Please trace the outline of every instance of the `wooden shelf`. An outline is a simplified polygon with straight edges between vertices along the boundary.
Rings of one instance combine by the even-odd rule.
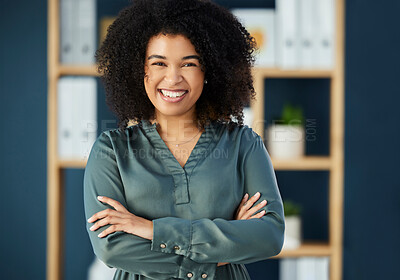
[[[58,164],[59,168],[64,168],[62,169],[71,168],[77,168],[81,169],[82,167],[83,169],[86,167],[87,159],[83,160],[77,159],[71,159],[67,160],[63,159],[62,160],[58,160]]]
[[[302,158],[296,159],[287,160],[279,159],[275,159],[271,158],[273,164],[274,170],[329,170],[331,167],[331,159],[327,156],[307,156]],[[59,168],[85,168],[87,160],[73,159],[61,159],[63,160],[58,160],[58,164]]]
[[[294,257],[315,256],[330,256],[332,253],[331,247],[330,245],[326,243],[321,243],[307,242],[303,244],[299,247],[299,248],[291,250],[282,250],[281,253],[274,257],[272,258],[286,258]]]
[[[253,73],[254,77],[273,78],[332,78],[334,74],[333,70],[327,69],[308,69],[288,70],[276,68],[267,68],[257,67],[253,69]]]
[[[88,76],[99,76],[96,69],[96,65],[59,65],[58,68],[58,75],[61,76],[69,75]]]
[[[287,159],[289,160],[281,159],[277,159],[271,158],[274,169],[279,170],[330,170],[331,166],[331,158],[328,156],[307,156],[296,159]]]

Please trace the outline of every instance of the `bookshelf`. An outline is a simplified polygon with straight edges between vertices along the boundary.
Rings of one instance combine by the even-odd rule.
[[[329,241],[325,243],[305,242],[298,248],[294,250],[284,250],[274,258],[280,258],[312,256],[328,256],[330,259],[330,280],[338,280],[342,279],[342,255],[343,225],[344,177],[343,179],[344,170],[344,38],[345,0],[335,0],[336,9],[335,20],[335,28],[336,32],[335,45],[335,58],[332,70],[284,70],[273,68],[256,68],[253,70],[254,86],[258,99],[250,104],[254,114],[253,128],[260,136],[264,136],[265,126],[264,96],[265,92],[264,85],[264,80],[271,78],[302,78],[306,79],[325,78],[330,79],[330,139],[329,156],[305,156],[299,159],[291,160],[283,160],[271,158],[275,170],[311,171],[320,170],[329,171],[329,185],[328,189],[329,205],[328,213],[329,217]]]
[[[329,241],[325,243],[307,242],[294,250],[284,250],[274,259],[293,257],[316,256],[330,256],[330,280],[340,280],[342,276],[343,203],[344,137],[344,6],[344,0],[336,0],[336,19],[335,62],[332,70],[282,70],[274,68],[254,68],[253,73],[255,90],[257,94],[257,100],[250,104],[254,114],[253,128],[260,136],[264,136],[264,80],[270,78],[330,78],[330,151],[329,156],[307,156],[294,160],[279,160],[271,158],[275,170],[322,170],[329,171]],[[60,43],[59,0],[48,0],[48,80],[47,163],[47,258],[46,277],[50,280],[63,279],[64,249],[64,210],[65,206],[64,197],[64,173],[66,168],[85,168],[87,161],[76,159],[64,160],[58,159],[57,152],[57,83],[59,78],[66,75],[89,76],[98,76],[95,65],[61,65],[59,61]]]

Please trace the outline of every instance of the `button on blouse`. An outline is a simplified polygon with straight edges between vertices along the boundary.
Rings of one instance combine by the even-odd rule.
[[[92,147],[84,173],[84,199],[86,219],[99,211],[112,207],[97,200],[98,195],[109,197],[118,201],[134,214],[153,221],[153,241],[122,232],[115,232],[102,239],[96,236],[108,226],[92,232],[88,222],[87,229],[95,254],[108,266],[117,268],[114,280],[131,279],[205,279],[232,280],[250,279],[244,264],[264,260],[279,253],[283,245],[284,218],[282,202],[271,160],[260,136],[247,126],[236,126],[230,129],[224,124],[213,122],[206,126],[190,155],[184,167],[180,165],[161,138],[154,124],[142,120],[139,124],[129,127],[122,131],[115,129],[102,132]],[[261,219],[234,220],[236,210],[246,192],[250,195],[260,192],[260,197],[256,204],[265,199],[268,204],[261,209],[267,213]],[[228,262],[228,265],[217,266],[217,262]]]

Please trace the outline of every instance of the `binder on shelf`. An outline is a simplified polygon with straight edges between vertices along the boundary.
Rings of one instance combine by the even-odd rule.
[[[279,279],[282,280],[329,280],[329,257],[301,257],[297,258],[288,258],[280,260],[279,267]]]
[[[78,38],[78,48],[77,61],[80,64],[94,64],[95,62],[94,56],[95,52],[96,38],[96,0],[75,0],[79,2],[77,11],[78,17],[78,26],[77,30]]]
[[[60,59],[61,63],[68,64],[72,64],[74,61],[74,57],[76,57],[76,53],[74,54],[77,50],[74,35],[74,23],[76,20],[74,17],[74,10],[76,10],[74,6],[74,0],[60,0],[60,42]]]
[[[233,9],[232,12],[241,22],[255,39],[259,49],[256,57],[255,66],[262,67],[275,67],[276,63],[275,58],[276,58],[275,49],[276,42],[275,33],[275,13],[274,9]]]
[[[316,64],[315,59],[316,40],[315,31],[316,26],[315,23],[316,20],[315,9],[316,2],[320,0],[301,0],[299,3],[299,29],[300,27],[299,36],[299,66],[302,68],[315,68]]]
[[[316,257],[315,269],[316,279],[319,280],[329,280],[329,257],[318,257],[317,259]]]
[[[60,16],[61,14],[60,37],[61,41],[60,60],[62,64],[93,64],[95,61],[94,57],[96,46],[96,4],[95,0],[60,0]]]
[[[330,69],[333,67],[334,55],[334,45],[335,25],[335,21],[334,17],[335,13],[335,0],[319,0],[315,1],[315,5],[316,13],[315,11],[316,21],[315,25],[316,27],[315,35],[316,33],[316,52],[315,50],[316,66],[318,68]]]
[[[83,159],[87,159],[89,155],[92,146],[96,139],[97,135],[97,92],[96,88],[97,86],[95,78],[85,77],[81,77],[79,82],[80,86],[79,88],[77,102],[78,100],[78,122],[80,124],[75,127],[79,130],[77,133],[79,145],[79,156]]]
[[[67,158],[71,157],[74,153],[73,140],[73,134],[74,126],[73,111],[74,105],[72,95],[73,91],[72,78],[70,77],[64,77],[58,80],[58,98],[57,102],[58,112],[58,154],[60,158]]]
[[[76,159],[83,160],[87,158],[90,152],[91,148],[97,137],[97,91],[95,78],[87,77],[63,77],[59,79],[58,102],[58,151],[60,159]]]
[[[295,69],[299,68],[299,41],[298,14],[299,5],[298,0],[276,0],[276,6],[277,38],[277,63],[280,68],[287,69]]]
[[[254,113],[251,107],[249,106],[247,106],[243,108],[243,114],[244,118],[243,123],[249,127],[252,127],[253,123],[254,115]]]
[[[293,258],[288,258],[280,260],[279,265],[279,279],[282,280],[296,280],[297,274],[297,259]]]
[[[315,258],[313,257],[299,257],[297,261],[297,275],[296,279],[299,280],[318,280],[315,276]]]

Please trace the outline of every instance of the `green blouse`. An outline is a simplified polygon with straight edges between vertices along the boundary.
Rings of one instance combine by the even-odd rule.
[[[88,230],[92,224],[87,223],[87,229],[94,251],[98,258],[110,267],[118,268],[113,279],[204,279],[235,280],[250,279],[245,264],[264,260],[279,253],[283,245],[284,227],[284,216],[282,202],[271,160],[260,136],[247,126],[235,126],[232,131],[224,124],[214,122],[206,126],[183,168],[179,164],[157,132],[156,125],[146,120],[127,128],[122,132],[117,129],[102,132],[95,142],[89,156],[84,175],[84,200],[86,219],[99,211],[112,207],[97,200],[98,195],[110,197],[122,203],[131,213],[153,221],[153,241],[122,232],[116,232],[103,238],[96,236],[108,226],[93,231]],[[267,199],[266,214],[261,218],[245,220],[234,220],[236,210],[245,194],[254,195],[257,191],[262,194],[256,204]],[[217,262],[230,262],[226,265],[217,266]]]

